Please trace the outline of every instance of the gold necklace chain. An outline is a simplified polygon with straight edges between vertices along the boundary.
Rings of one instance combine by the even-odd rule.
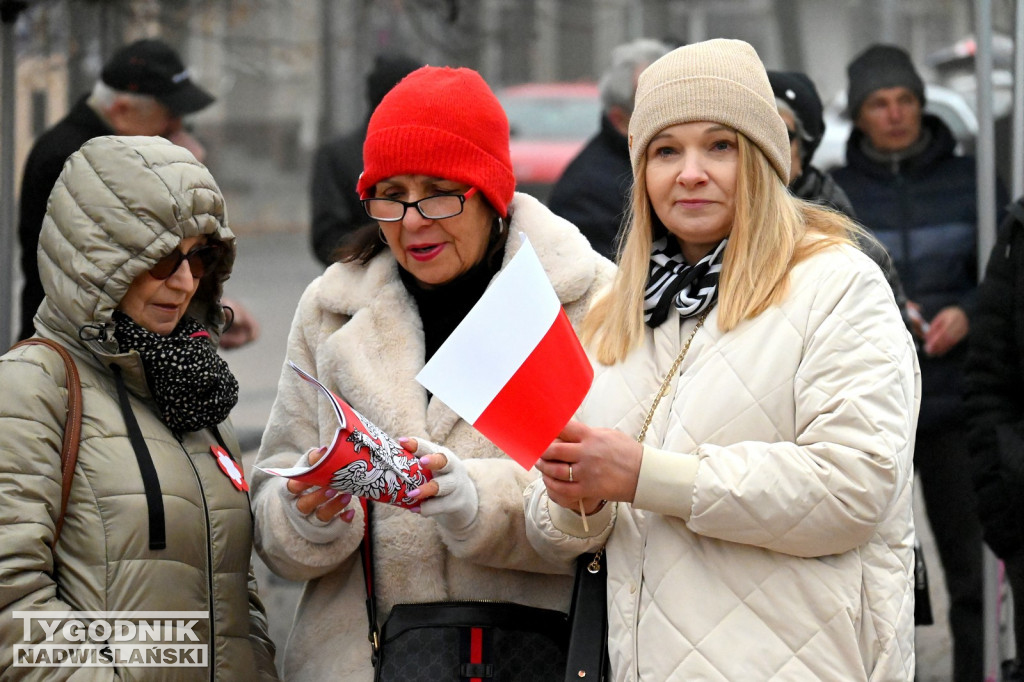
[[[693,340],[697,332],[703,325],[710,312],[710,308],[699,317],[695,326],[686,342],[680,352],[675,359],[664,380],[656,396],[637,437],[637,442],[643,442],[658,405],[667,392],[670,385],[681,363],[684,359]]]

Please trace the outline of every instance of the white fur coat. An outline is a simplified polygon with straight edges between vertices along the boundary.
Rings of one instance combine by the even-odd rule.
[[[374,506],[374,555],[379,614],[382,619],[396,603],[467,599],[506,600],[534,606],[567,609],[572,581],[564,564],[550,563],[536,554],[525,537],[522,492],[537,473],[524,470],[436,398],[432,399],[414,377],[424,365],[424,334],[417,307],[400,280],[394,259],[387,251],[366,264],[334,264],[308,286],[300,302],[289,337],[287,357],[309,371],[393,437],[421,437],[450,448],[464,461],[478,489],[480,509],[475,521],[459,537],[448,533],[433,521],[395,507]],[[286,579],[308,581],[285,653],[284,673],[287,680],[372,680],[363,577],[358,553],[364,527],[362,511],[354,500],[355,517],[350,525],[336,519],[326,542],[314,543],[298,535],[284,511],[283,481],[255,472],[253,486],[258,551],[271,568]],[[594,294],[612,278],[614,266],[593,251],[578,230],[528,195],[515,194],[505,265],[522,244],[518,232],[528,235],[572,323],[578,326]],[[324,399],[286,366],[258,457],[257,466],[291,466],[309,448],[330,442],[338,421]]]

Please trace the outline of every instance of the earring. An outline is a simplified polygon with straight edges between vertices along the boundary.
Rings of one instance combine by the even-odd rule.
[[[498,233],[499,235],[503,233],[505,229],[505,227],[503,219],[499,215],[498,217]]]
[[[378,233],[380,241],[385,245],[388,245],[388,243],[381,227],[379,225],[378,227]]]

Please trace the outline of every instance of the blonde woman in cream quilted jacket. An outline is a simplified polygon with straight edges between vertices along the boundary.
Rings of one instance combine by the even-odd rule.
[[[912,455],[920,387],[914,349],[881,270],[850,243],[854,227],[843,217],[788,196],[789,144],[764,68],[752,47],[740,41],[715,40],[678,48],[642,72],[629,131],[635,180],[632,217],[616,281],[583,321],[583,340],[598,362],[594,385],[578,414],[537,464],[543,476],[526,491],[527,532],[538,552],[563,561],[604,546],[608,568],[609,652],[613,679],[622,682],[682,680],[911,680],[914,673]],[[589,532],[577,511],[587,511]]]

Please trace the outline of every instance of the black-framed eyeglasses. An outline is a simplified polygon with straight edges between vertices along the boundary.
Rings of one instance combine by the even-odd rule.
[[[409,208],[415,208],[424,219],[435,220],[453,217],[463,212],[465,201],[476,193],[477,187],[472,187],[463,194],[443,194],[426,197],[414,202],[408,202],[395,199],[381,198],[374,198],[362,199],[364,209],[369,217],[375,220],[383,222],[397,222],[402,220]]]
[[[220,259],[221,251],[220,247],[215,245],[201,245],[186,253],[176,250],[161,259],[149,269],[149,275],[156,279],[164,280],[172,276],[178,269],[183,261],[187,262],[193,278],[198,279],[202,277],[213,268]]]

